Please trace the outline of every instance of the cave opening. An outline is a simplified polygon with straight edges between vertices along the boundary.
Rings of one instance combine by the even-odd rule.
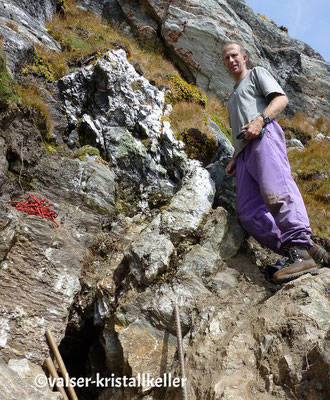
[[[104,349],[101,343],[101,330],[94,326],[93,320],[87,320],[82,321],[70,321],[67,327],[65,335],[59,346],[59,350],[71,379],[74,378],[77,383],[79,378],[83,378],[85,383],[86,378],[90,378],[89,383],[75,386],[75,391],[79,400],[96,400],[102,392],[102,388],[98,388],[95,383],[98,375],[100,378],[108,376],[105,353]]]

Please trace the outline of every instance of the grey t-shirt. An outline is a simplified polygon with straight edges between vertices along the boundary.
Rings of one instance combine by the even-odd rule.
[[[232,92],[229,97],[228,104],[229,117],[232,130],[233,142],[235,150],[234,156],[236,157],[246,146],[250,141],[236,139],[236,137],[240,132],[242,126],[252,121],[260,115],[265,110],[268,105],[266,98],[269,94],[274,93],[285,94],[281,87],[270,73],[264,67],[256,67],[251,70],[238,82],[235,85]]]

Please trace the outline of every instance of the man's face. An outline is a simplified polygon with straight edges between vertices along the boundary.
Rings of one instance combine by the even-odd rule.
[[[240,46],[236,44],[230,44],[226,46],[225,47],[223,51],[223,57],[224,65],[229,73],[235,78],[236,77],[240,76],[242,73],[246,68],[247,55],[246,54],[242,55],[241,53]]]

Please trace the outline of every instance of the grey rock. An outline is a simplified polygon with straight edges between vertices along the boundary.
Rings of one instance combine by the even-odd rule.
[[[286,141],[287,151],[293,151],[291,150],[302,151],[304,148],[304,146],[300,140],[296,139],[290,139]]]
[[[136,35],[142,39],[146,40],[159,40],[157,33],[158,25],[156,21],[150,16],[147,9],[142,1],[130,0],[117,0],[117,1],[130,24],[135,30]]]
[[[20,71],[23,64],[32,62],[34,54],[34,45],[45,46],[50,50],[59,51],[61,47],[48,32],[44,26],[45,22],[51,15],[54,9],[55,0],[42,0],[31,2],[21,2],[17,0],[8,1],[2,0],[0,3],[0,22],[1,20],[0,32],[3,37],[3,49],[6,55],[7,64],[12,74],[16,74]]]
[[[9,1],[4,1],[4,3],[8,8],[8,3],[16,4],[17,8],[21,10],[40,22],[44,22],[51,17],[54,11],[57,0],[33,0],[31,1],[11,0]]]
[[[0,264],[4,260],[12,245],[15,237],[17,226],[17,219],[15,218],[15,214],[14,210],[11,210],[9,205],[6,207],[0,207],[0,225],[1,235],[2,239],[0,245]]]
[[[141,188],[149,186],[150,190],[170,194],[176,191],[187,161],[182,152],[182,145],[166,132],[161,144],[159,140],[163,132],[162,117],[166,111],[164,92],[160,91],[137,73],[133,66],[129,63],[123,50],[109,52],[92,67],[83,68],[59,80],[59,89],[64,99],[64,105],[68,115],[68,126],[76,129],[80,118],[81,122],[79,129],[83,142],[99,147],[104,158],[109,161],[118,179],[128,188]]]
[[[1,225],[7,220],[7,226],[12,225],[16,227],[15,238],[2,261],[0,272],[1,277],[0,344],[2,351],[2,357],[9,359],[21,355],[41,365],[49,352],[44,335],[46,329],[51,329],[57,340],[63,337],[68,316],[68,310],[75,296],[80,290],[79,278],[81,271],[81,267],[86,251],[65,229],[54,229],[54,223],[41,218],[16,211],[10,214],[2,214]]]
[[[136,377],[139,375],[148,374],[152,378],[163,377],[163,373],[168,373],[173,362],[176,353],[175,338],[171,335],[164,333],[153,328],[149,325],[145,325],[139,321],[131,324],[126,328],[122,329],[118,325],[118,339],[121,345],[123,353],[123,360],[130,367],[132,376]],[[150,391],[153,388],[142,382],[142,386],[137,389],[142,392]],[[138,351],[132,351],[132,344],[138,348]],[[155,365],[160,366],[161,370],[155,368]],[[166,359],[163,358],[166,352]]]
[[[88,206],[96,210],[110,213],[115,210],[115,199],[114,199],[116,187],[114,173],[108,166],[98,162],[98,159],[89,158],[85,161],[81,161],[76,159],[63,158],[55,156],[51,157],[43,157],[40,161],[39,165],[30,171],[34,178],[31,185],[36,189],[40,188],[45,182],[49,183],[48,188],[49,197],[53,199],[62,199],[76,207],[78,202],[82,200]],[[58,188],[62,189],[60,197],[59,195]]]
[[[121,50],[109,53],[93,66],[75,71],[57,83],[64,103],[63,112],[55,95],[47,104],[59,113],[51,113],[55,120],[52,140],[59,145],[58,154],[46,154],[32,120],[18,113],[0,137],[0,180],[2,200],[16,199],[19,188],[10,185],[23,167],[22,176],[30,191],[52,202],[58,214],[59,229],[49,220],[19,212],[9,205],[0,204],[0,344],[2,356],[10,365],[0,362],[0,391],[6,399],[27,399],[56,398],[57,394],[39,392],[32,383],[49,351],[44,335],[46,328],[50,328],[59,343],[65,334],[72,304],[75,312],[68,327],[78,329],[86,318],[100,331],[109,373],[131,376],[149,372],[156,378],[163,372],[179,373],[176,348],[175,303],[179,304],[190,399],[213,398],[255,400],[285,399],[293,393],[300,398],[310,395],[320,400],[328,394],[329,348],[329,274],[326,268],[320,269],[317,277],[306,275],[275,290],[243,252],[234,257],[242,245],[244,234],[236,220],[221,205],[231,211],[235,203],[233,180],[226,181],[224,170],[233,153],[231,143],[213,122],[208,122],[219,143],[217,155],[206,170],[196,161],[189,161],[183,151],[184,144],[175,138],[168,122],[162,121],[171,109],[165,105],[164,93],[153,86],[128,63],[125,53]],[[231,34],[235,40],[241,38],[252,52],[251,61],[266,66],[283,83],[293,101],[293,110],[298,109],[307,92],[329,76],[320,68],[327,65],[311,48],[284,35],[274,26],[254,15],[242,1],[148,0],[141,1],[83,0],[81,5],[119,22],[124,30],[124,13],[133,10],[137,20],[130,19],[132,30],[150,32],[158,26],[186,76],[224,97],[233,84],[221,65],[221,46]],[[2,24],[11,72],[18,73],[21,61],[33,57],[32,43],[48,43],[43,24],[55,2],[46,1],[20,2],[0,1]],[[144,387],[138,390],[96,393],[99,399],[159,399],[172,400],[182,393],[171,390],[160,392]],[[64,149],[63,142],[73,147],[85,144],[97,146],[110,167],[96,156],[87,156],[85,161],[71,158],[72,152]],[[117,193],[134,194],[134,200],[127,196],[124,206],[133,208],[138,200],[141,211],[128,218],[116,209]],[[161,209],[148,210],[148,194],[167,193],[172,200]],[[313,72],[324,73],[316,82],[306,85],[305,74]],[[14,5],[12,10],[19,32],[10,28],[8,11]],[[316,97],[307,100],[307,112],[321,100]],[[267,260],[269,252],[259,246],[260,260]],[[97,369],[92,349],[89,355],[92,372]],[[260,42],[261,33],[268,43]],[[328,83],[322,82],[326,92]]]
[[[205,215],[211,210],[214,197],[215,189],[214,184],[207,171],[201,167],[199,162],[191,161],[191,168],[190,172],[186,174],[182,182],[182,187],[175,195],[167,208],[163,211],[159,217],[154,223],[159,221],[161,230],[169,235],[174,239],[183,238],[196,231]]]
[[[4,25],[0,27],[0,32],[5,39],[3,43],[2,47],[6,56],[6,64],[10,72],[14,75],[18,73],[21,69],[21,66],[27,63],[32,62],[34,54],[34,50],[33,45],[27,38],[23,37],[19,34]]]
[[[105,7],[107,7],[108,4],[110,4],[114,7],[118,6],[118,3],[116,6],[116,1],[110,0],[80,0],[79,3],[82,7],[86,8],[91,10],[97,14],[103,15],[103,11]]]
[[[213,251],[224,259],[233,257],[239,251],[244,239],[244,232],[237,219],[229,214],[224,208],[219,207],[208,215],[204,226],[203,227],[203,231],[201,239],[201,245]]]
[[[314,140],[319,141],[323,140],[327,137],[321,133],[318,133],[314,139]]]
[[[180,268],[177,275],[184,278],[188,278],[194,275],[201,279],[202,281],[206,282],[216,273],[219,268],[221,264],[221,258],[212,250],[207,248],[200,245],[195,245],[185,256],[182,262],[182,266]]]
[[[127,17],[118,3],[117,0],[80,0],[79,3],[81,8],[85,10],[90,10],[95,13],[100,15],[106,19],[113,26],[119,27],[122,33],[124,33],[130,36],[134,36],[132,29],[127,20]]]
[[[180,280],[171,284],[165,282],[161,285],[153,290],[148,288],[142,293],[137,296],[133,301],[118,308],[115,315],[116,320],[119,325],[126,326],[138,320],[144,321],[158,330],[163,331],[164,329],[175,335],[176,329],[174,319],[174,308],[176,301],[180,305],[183,336],[187,333],[191,327],[192,321],[194,314],[198,310],[195,310],[196,302],[199,297],[208,296],[213,296],[211,293],[196,276],[195,274],[191,273],[190,276]]]
[[[330,277],[329,270],[324,268],[317,277],[307,275],[287,284],[280,290],[265,300],[263,291],[256,290],[246,297],[247,289],[234,270],[230,280],[231,271],[225,269],[217,274],[221,278],[219,283],[221,294],[216,305],[206,318],[200,321],[200,329],[190,342],[186,352],[186,373],[190,386],[189,398],[196,400],[210,393],[216,397],[230,399],[256,399],[261,400],[274,398],[274,392],[268,393],[267,388],[275,390],[277,398],[286,399],[287,395],[282,388],[294,388],[298,396],[302,397],[307,393],[317,393],[318,398],[323,399],[328,386],[327,374],[320,374],[314,362],[328,369],[328,360],[327,351],[329,343],[327,332],[329,328],[328,311],[328,301],[323,298]],[[251,395],[248,388],[259,380],[261,375],[265,381],[265,386]],[[211,360],[212,366],[210,370],[205,370],[206,360]],[[310,367],[306,371],[306,353]]]
[[[318,133],[314,139],[316,141],[320,141],[325,140],[330,141],[330,137],[326,135],[321,134],[323,133]]]
[[[30,362],[25,358],[21,359],[10,359],[8,362],[8,366],[12,371],[16,372],[21,379],[27,384],[37,388],[41,392],[43,393],[45,397],[52,399],[62,399],[62,395],[58,392],[52,392],[48,384],[46,382],[46,376],[44,372],[41,367]],[[39,385],[35,385],[38,381]],[[46,383],[44,386],[43,383]]]
[[[232,157],[234,153],[234,148],[232,144],[228,138],[215,122],[210,119],[208,121],[208,127],[210,127],[216,136],[217,143],[223,154],[223,156]]]
[[[215,184],[216,190],[214,204],[216,206],[223,206],[233,212],[236,208],[236,187],[234,178],[226,176],[225,169],[234,154],[234,150],[233,146],[227,137],[213,121],[209,120],[208,126],[211,128],[216,135],[218,144],[218,148],[215,156],[211,163],[206,168],[210,174]]]
[[[131,244],[129,259],[131,260],[130,265],[131,272],[138,283],[146,285],[154,281],[158,275],[168,269],[171,255],[173,253],[174,247],[170,240],[167,239],[165,235],[157,234],[157,232],[144,232]]]
[[[23,379],[2,360],[0,358],[0,390],[2,398],[8,400],[15,400],[19,399],[24,400],[43,400],[46,398],[52,400],[58,400],[63,397],[58,393],[53,393],[48,389],[47,391],[39,389],[27,382]],[[47,378],[43,372],[40,367],[40,375],[41,373],[46,381]]]
[[[8,162],[6,158],[7,147],[5,142],[4,138],[0,137],[0,187],[1,187],[4,181],[6,173],[7,173],[8,169]]]
[[[223,289],[234,288],[237,284],[238,279],[240,275],[238,272],[233,269],[229,268],[228,268],[223,271],[219,271],[212,279],[209,285],[218,292],[221,292]]]
[[[69,135],[68,138],[67,143],[70,148],[74,148],[78,146],[79,144],[79,135],[77,131],[78,130],[72,130]]]

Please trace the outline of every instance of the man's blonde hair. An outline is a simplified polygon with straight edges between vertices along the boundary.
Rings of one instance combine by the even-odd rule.
[[[238,45],[240,49],[241,54],[243,55],[247,54],[247,52],[245,48],[241,43],[233,41],[229,42],[228,42],[223,46],[222,55],[224,50],[227,46],[232,45]]]

